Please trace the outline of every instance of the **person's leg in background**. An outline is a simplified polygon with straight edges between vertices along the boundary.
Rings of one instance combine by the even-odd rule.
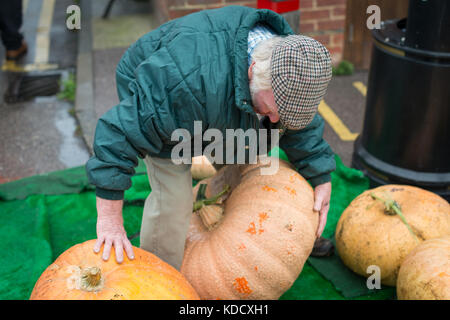
[[[22,0],[10,0],[6,1],[0,1],[0,29],[2,42],[6,50],[6,60],[16,60],[23,56],[27,51],[27,46],[22,34],[19,31],[22,24]]]
[[[140,235],[140,247],[154,254],[177,269],[180,269],[184,253],[185,242],[191,218],[193,206],[193,198],[191,168],[191,164],[184,164],[176,165],[169,159],[156,158],[147,156],[144,160],[146,164],[150,185],[152,190],[145,202]]]

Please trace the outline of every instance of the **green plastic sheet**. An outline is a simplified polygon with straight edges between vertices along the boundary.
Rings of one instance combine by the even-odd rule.
[[[0,270],[0,299],[28,299],[36,281],[44,270],[63,252],[77,243],[96,238],[96,212],[95,189],[88,183],[84,166],[69,169],[31,177],[0,185]],[[349,272],[337,256],[327,261],[311,258],[307,261],[300,275],[291,288],[280,299],[390,299],[394,297],[393,288],[377,290],[369,290],[365,288],[366,279]],[[361,172],[344,166],[337,155],[337,170],[332,173],[333,188],[328,221],[323,236],[332,238],[338,220],[342,212],[354,198],[369,187],[368,181]],[[132,179],[132,187],[125,192],[125,200],[123,212],[125,228],[129,236],[133,236],[132,244],[139,247],[139,237],[134,236],[139,234],[144,201],[151,191],[144,164],[141,160]],[[280,158],[286,159],[286,155],[280,150]]]

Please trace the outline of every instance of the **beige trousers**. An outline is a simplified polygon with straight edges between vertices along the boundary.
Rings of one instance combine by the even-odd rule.
[[[140,236],[140,247],[154,254],[177,269],[180,269],[184,253],[185,241],[189,226],[193,205],[191,166],[190,164],[184,164],[176,165],[172,163],[171,159],[166,159],[151,157],[147,156],[144,160],[146,165],[150,184],[152,191],[145,201]]]

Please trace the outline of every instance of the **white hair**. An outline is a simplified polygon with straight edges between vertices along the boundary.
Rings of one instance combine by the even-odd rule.
[[[274,36],[274,37],[261,41],[254,50],[252,57],[252,62],[256,62],[252,70],[252,79],[250,83],[250,90],[252,97],[257,92],[261,90],[272,89],[271,80],[271,69],[270,69],[272,53],[275,47],[283,38],[280,36]]]

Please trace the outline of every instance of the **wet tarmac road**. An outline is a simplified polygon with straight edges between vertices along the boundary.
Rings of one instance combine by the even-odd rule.
[[[4,48],[0,47],[0,58],[2,62],[2,70],[0,74],[0,183],[7,182],[24,177],[86,164],[89,157],[89,153],[79,132],[78,124],[71,111],[73,104],[67,101],[62,101],[55,96],[45,97],[37,97],[29,101],[10,104],[4,102],[3,95],[8,86],[10,81],[17,73],[7,68],[8,64],[4,60]],[[77,32],[67,30],[65,22],[67,6],[74,2],[69,0],[24,0],[23,34],[29,46],[29,52],[17,65],[16,71],[30,71],[34,74],[39,74],[46,70],[51,70],[65,74],[76,67],[77,47]]]

